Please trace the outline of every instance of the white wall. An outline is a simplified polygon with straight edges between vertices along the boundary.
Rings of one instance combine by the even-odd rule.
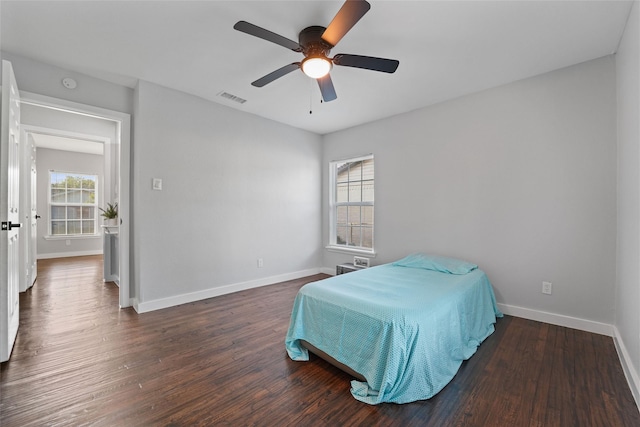
[[[321,262],[321,182],[321,140],[319,136],[237,111],[196,97],[141,81],[134,100],[133,193],[134,278],[140,311],[215,294],[221,289],[257,280],[265,280],[296,272],[316,271]],[[152,178],[162,178],[163,191],[152,191]],[[264,258],[264,268],[257,268],[257,258]]]
[[[640,69],[640,31],[639,27],[640,5],[635,1],[616,57],[618,108],[618,177],[617,284],[615,297],[617,344],[624,357],[623,363],[637,402],[640,403],[640,380],[638,376],[640,369],[640,181],[640,106],[640,87],[639,83]]]
[[[37,201],[38,213],[42,218],[38,220],[37,258],[45,258],[97,254],[101,254],[103,250],[101,233],[94,237],[89,237],[49,240],[44,237],[48,235],[48,220],[50,216],[48,210],[48,196],[49,170],[53,170],[86,174],[98,175],[99,184],[98,201],[103,198],[103,187],[104,165],[103,156],[99,155],[73,152],[52,149],[38,148],[36,152],[37,182]],[[103,222],[98,220],[98,227]]]
[[[614,59],[606,57],[426,108],[325,136],[324,163],[349,156],[374,153],[376,171],[375,264],[393,261],[409,253],[419,251],[463,258],[478,263],[492,281],[498,301],[503,304],[611,324],[614,318],[615,245],[616,225],[616,104]],[[324,252],[323,267],[334,269],[336,264],[352,259],[349,255]],[[328,243],[327,216],[327,167],[324,168],[323,240]],[[553,296],[542,295],[541,288],[543,279],[553,282]]]

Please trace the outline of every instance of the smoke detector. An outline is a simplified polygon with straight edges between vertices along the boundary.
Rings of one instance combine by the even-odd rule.
[[[63,86],[67,88],[68,89],[74,89],[77,87],[77,83],[74,79],[70,78],[64,78],[62,81]]]

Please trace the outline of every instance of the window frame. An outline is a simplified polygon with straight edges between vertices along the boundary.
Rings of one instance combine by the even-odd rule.
[[[340,206],[350,206],[371,207],[375,210],[375,162],[373,153],[366,155],[331,161],[329,163],[329,243],[326,249],[336,252],[343,252],[358,255],[358,254],[373,257],[375,256],[375,214],[374,212],[371,233],[372,247],[368,248],[360,246],[349,246],[345,244],[337,244],[337,208]],[[338,164],[353,163],[367,160],[374,160],[374,194],[373,201],[345,202],[337,202],[337,183]]]
[[[76,172],[72,172],[60,170],[50,169],[48,172],[47,203],[48,207],[47,212],[47,236],[44,238],[48,240],[65,239],[73,239],[94,238],[100,235],[98,219],[99,201],[99,184],[100,176],[96,174]],[[52,178],[54,174],[61,174],[92,178],[94,181],[94,203],[72,202],[58,203],[52,201]],[[94,223],[93,229],[93,233],[65,234],[53,234],[53,221],[61,221],[52,217],[52,208],[56,206],[71,207],[78,206],[81,212],[80,218],[73,218],[70,220],[77,220],[81,221],[81,231],[82,229],[82,214],[82,207],[93,207],[93,211],[94,215],[92,219]],[[68,225],[69,220],[65,211],[64,223]]]

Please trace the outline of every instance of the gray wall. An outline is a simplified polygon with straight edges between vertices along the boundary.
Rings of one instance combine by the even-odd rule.
[[[62,257],[72,255],[79,255],[98,254],[103,252],[102,237],[100,233],[95,237],[89,237],[49,240],[44,237],[48,234],[48,222],[49,217],[48,206],[48,192],[49,170],[98,175],[99,184],[98,201],[103,199],[104,156],[50,149],[38,148],[36,152],[37,182],[37,202],[38,214],[42,217],[38,222],[38,231],[37,250],[38,258]],[[98,218],[97,227],[103,222]]]
[[[499,303],[611,324],[614,318],[614,299],[616,232],[616,103],[614,58],[606,57],[412,112],[325,136],[323,165],[334,159],[370,153],[375,155],[376,181],[375,264],[388,262],[417,251],[457,257],[477,262],[493,282]],[[328,244],[327,168],[323,166],[323,210],[324,240]],[[331,269],[352,256],[325,251],[323,266]],[[553,296],[543,295],[540,290],[544,279],[553,282]]]
[[[628,357],[634,371],[629,376],[634,377],[636,402],[640,402],[640,380],[637,375],[640,371],[640,279],[640,131],[639,125],[640,109],[640,31],[639,27],[640,9],[638,2],[635,2],[618,52],[616,56],[618,107],[618,176],[617,287],[615,295],[615,323],[622,352],[628,352]]]
[[[186,94],[141,81],[136,91],[133,154],[133,276],[137,289],[138,301],[142,303],[283,274],[317,268],[321,262],[321,225],[320,200],[321,138],[317,135],[250,115]],[[162,178],[163,191],[152,191],[152,178]],[[264,268],[257,268],[257,258],[264,258]]]

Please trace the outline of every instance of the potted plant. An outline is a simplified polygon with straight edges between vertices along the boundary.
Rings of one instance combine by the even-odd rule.
[[[107,209],[99,208],[102,212],[101,214],[105,219],[108,225],[117,225],[117,221],[116,220],[118,216],[118,205],[117,203],[111,204],[112,203],[107,203]]]

